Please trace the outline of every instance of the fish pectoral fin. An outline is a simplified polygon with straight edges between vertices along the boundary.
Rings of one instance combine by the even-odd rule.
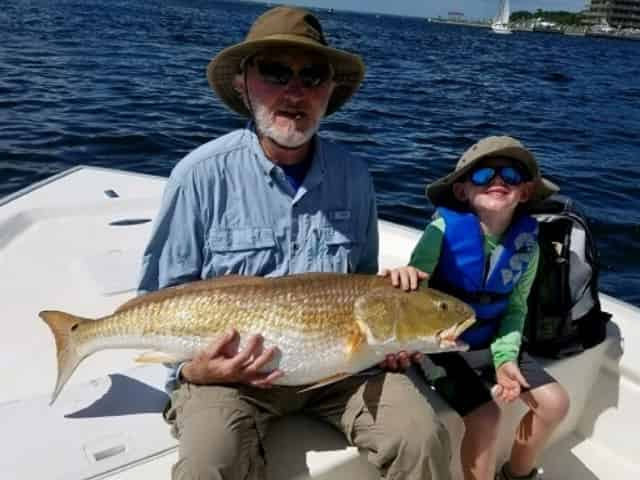
[[[328,385],[332,384],[352,376],[352,374],[346,373],[339,373],[334,375],[324,378],[298,391],[298,393],[302,393],[322,387]]]
[[[367,340],[365,332],[367,327],[360,321],[356,320],[353,326],[349,336],[347,340],[346,349],[347,358],[349,359],[361,349],[363,344],[366,343]]]
[[[149,351],[151,352],[146,352],[138,356],[135,361],[139,363],[175,363],[180,360],[176,357],[162,352],[154,351]]]

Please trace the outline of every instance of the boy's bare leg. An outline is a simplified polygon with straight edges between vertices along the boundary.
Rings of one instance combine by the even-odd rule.
[[[565,389],[559,383],[550,383],[524,393],[520,397],[530,409],[522,419],[516,431],[516,436],[512,449],[509,464],[509,469],[513,476],[526,476],[536,467],[538,457],[549,438],[555,429],[567,415],[569,407],[569,398]]]
[[[461,452],[461,458],[462,468],[465,480],[493,480],[495,475],[496,451],[496,446],[500,416],[500,408],[493,402],[488,402],[477,408],[463,418],[465,425],[465,434],[462,441]]]

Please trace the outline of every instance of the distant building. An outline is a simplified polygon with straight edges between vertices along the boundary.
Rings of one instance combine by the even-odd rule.
[[[451,21],[464,21],[464,13],[457,11],[451,11],[449,12],[448,13],[448,20]]]
[[[612,27],[621,28],[640,28],[640,0],[590,0],[587,4],[588,10],[585,14],[585,23],[591,25],[607,24]]]

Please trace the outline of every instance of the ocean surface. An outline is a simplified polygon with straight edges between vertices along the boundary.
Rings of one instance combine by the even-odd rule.
[[[535,152],[544,172],[584,209],[592,223],[601,256],[603,291],[640,306],[640,42],[530,33],[497,36],[485,29],[429,23],[424,19],[345,12],[316,11],[331,44],[362,54],[368,69],[364,85],[346,108],[324,120],[323,134],[342,143],[367,161],[374,176],[382,217],[422,229],[433,211],[423,194],[425,184],[448,172],[464,149],[485,135],[508,134],[519,138]],[[172,0],[77,0],[73,1],[9,0],[0,7],[0,197],[72,166],[86,164],[166,175],[181,157],[196,146],[244,124],[244,120],[226,110],[209,88],[204,73],[209,59],[222,48],[243,39],[252,21],[269,7],[255,3]]]

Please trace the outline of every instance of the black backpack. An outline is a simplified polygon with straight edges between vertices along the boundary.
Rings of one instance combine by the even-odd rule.
[[[579,352],[598,344],[606,338],[606,324],[611,315],[601,310],[598,292],[599,267],[597,250],[586,218],[568,197],[554,195],[549,198],[532,206],[529,212],[539,223],[538,242],[540,246],[540,257],[537,274],[528,299],[528,314],[524,329],[524,349],[532,354],[552,358],[559,358]]]

